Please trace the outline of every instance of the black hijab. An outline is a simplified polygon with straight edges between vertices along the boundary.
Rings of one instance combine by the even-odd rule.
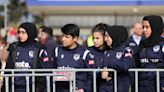
[[[114,25],[116,26],[112,26],[108,29],[107,30],[108,35],[109,34],[113,41],[112,44],[112,48],[115,48],[121,45],[126,41],[128,37],[128,33],[126,28],[123,26],[118,26]]]
[[[145,16],[143,19],[143,21],[146,20],[148,21],[151,27],[152,32],[150,36],[151,37],[149,37],[143,42],[141,43],[145,46],[143,47],[148,47],[153,46],[157,44],[163,40],[161,37],[161,35],[163,31],[163,22],[161,17],[159,16],[153,15],[149,15],[151,16]]]
[[[31,44],[32,44],[37,36],[37,29],[35,25],[35,24],[27,22],[23,23],[19,26],[18,30],[20,28],[24,28],[27,33],[28,37],[27,41],[23,42],[19,41],[19,45],[24,46]]]

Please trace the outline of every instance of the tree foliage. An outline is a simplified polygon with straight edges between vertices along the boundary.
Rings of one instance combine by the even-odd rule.
[[[22,16],[26,16],[29,12],[26,4],[26,0],[9,0],[9,3],[7,7],[8,9],[8,17],[7,15],[8,19],[8,24],[14,24],[20,22]],[[4,12],[3,14],[4,10],[4,7],[2,6],[0,6],[0,27],[4,27],[4,14],[3,16]],[[42,17],[40,16],[34,16],[35,20],[35,22],[39,24],[42,23],[43,23]]]
[[[28,12],[27,5],[26,7],[26,3],[24,0],[22,3],[22,0],[10,0],[10,2],[8,6],[8,7],[9,21],[12,22],[18,22],[19,21],[21,16],[26,13]]]

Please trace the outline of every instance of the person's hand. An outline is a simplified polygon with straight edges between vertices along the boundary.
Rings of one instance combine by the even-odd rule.
[[[107,71],[107,67],[105,67],[102,72],[102,76],[101,74],[102,78],[103,79],[107,79],[107,78],[109,74],[108,69]]]
[[[111,77],[109,77],[109,72],[107,68],[108,67],[105,67],[102,72],[102,76],[101,74],[102,78],[103,79],[104,79],[108,81],[109,80],[111,80]]]
[[[3,84],[3,80],[1,78],[0,80],[0,90],[2,88]]]
[[[164,91],[164,87],[162,87],[162,92]]]
[[[76,90],[76,92],[84,92],[84,90],[83,89],[80,89]]]
[[[83,89],[80,89],[76,90],[76,92],[84,92],[84,90]]]

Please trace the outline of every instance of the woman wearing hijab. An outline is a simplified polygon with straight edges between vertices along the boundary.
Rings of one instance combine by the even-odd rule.
[[[27,23],[22,23],[19,27],[17,32],[19,41],[10,45],[8,49],[9,55],[6,62],[6,69],[26,69],[43,68],[50,68],[49,62],[48,61],[48,57],[46,52],[40,44],[34,40],[37,36],[37,29],[35,25],[36,24],[25,22]],[[14,78],[14,92],[26,92],[26,81],[24,76],[18,77],[19,76],[15,77]],[[35,89],[37,90],[34,92],[42,92],[44,87],[43,81],[36,78],[36,86],[38,86]],[[22,74],[26,74],[28,72],[15,72],[15,74],[19,74],[18,73]],[[32,85],[32,78],[30,77],[29,81],[29,85]],[[9,88],[11,92],[11,85],[9,82],[10,87]],[[32,88],[31,87],[33,86],[30,86],[30,92],[31,92]],[[39,86],[39,89],[38,87]]]
[[[128,69],[134,67],[135,67],[135,63],[133,57],[133,52],[131,48],[130,47],[126,47],[126,45],[124,44],[127,39],[128,35],[127,30],[125,27],[121,26],[112,26],[106,31],[105,36],[106,34],[105,40],[110,49],[111,50],[106,51],[105,54],[104,61],[104,65],[106,68],[110,68],[114,69],[118,71],[117,80],[117,92],[128,92],[129,88],[131,82],[130,75],[128,72]],[[107,83],[100,88],[100,92],[113,92],[114,90],[114,86],[113,77],[117,77],[112,75],[114,74],[111,72],[107,72],[106,70],[102,72],[102,78],[105,79],[106,79]]]
[[[145,41],[141,42],[140,48],[139,57],[140,68],[151,69],[163,69],[164,67],[164,41],[162,37],[160,35],[162,34],[163,30],[163,22],[161,17],[159,16],[153,15],[149,15],[151,16],[145,16],[143,19],[143,29],[144,35],[146,39]],[[139,74],[139,92],[157,92],[156,79],[156,73],[154,72],[142,72],[140,73]],[[164,73],[160,73],[160,78],[161,86],[160,88],[161,92],[164,92],[164,89],[162,88],[162,84],[164,88]]]

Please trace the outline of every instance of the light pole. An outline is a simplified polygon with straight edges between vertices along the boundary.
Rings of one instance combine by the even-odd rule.
[[[6,1],[4,4],[4,29],[6,32],[7,29],[7,25],[8,19],[7,16],[8,18],[7,10],[8,12],[7,5],[8,5]]]
[[[7,26],[8,22],[7,24],[8,20],[8,11],[7,7],[9,3],[9,0],[0,0],[0,6],[1,4],[4,8],[3,14],[4,16],[4,31],[6,32],[7,28],[8,24]],[[1,31],[1,33],[2,33],[2,32]]]

